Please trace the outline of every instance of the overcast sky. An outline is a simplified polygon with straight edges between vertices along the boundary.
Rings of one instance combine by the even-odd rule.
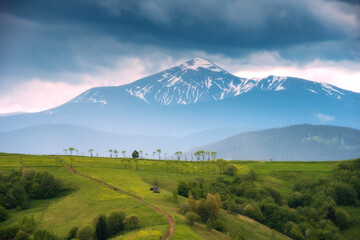
[[[89,88],[97,86],[125,84],[181,63],[195,57],[204,57],[239,77],[265,77],[269,75],[293,76],[326,83],[360,93],[360,1],[313,0],[159,0],[10,0],[0,2],[0,113],[23,111],[30,112],[42,110],[62,104]]]

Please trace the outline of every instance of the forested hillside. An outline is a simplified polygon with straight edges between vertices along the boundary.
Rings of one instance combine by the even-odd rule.
[[[226,159],[241,160],[300,160],[311,161],[334,160],[340,160],[360,157],[360,131],[356,129],[343,127],[319,125],[312,125],[304,124],[287,127],[271,129],[244,133],[239,134],[209,145],[197,148],[198,149],[217,152],[219,157]]]

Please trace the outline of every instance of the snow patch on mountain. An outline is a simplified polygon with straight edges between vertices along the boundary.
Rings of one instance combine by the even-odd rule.
[[[343,93],[335,89],[330,85],[326,83],[319,83],[322,85],[322,89],[329,95],[334,95],[332,94],[337,93],[343,95],[344,95]]]
[[[223,71],[222,69],[208,61],[204,59],[200,58],[195,58],[179,66],[181,67],[183,71],[186,70],[193,70],[197,71],[201,68],[207,69],[212,71],[215,72],[219,72]]]
[[[72,100],[71,102],[80,103],[101,103],[105,105],[107,104],[107,101],[103,99],[101,99],[102,97],[103,96],[99,95],[99,91],[95,91],[95,92],[91,89],[86,91],[85,92]]]
[[[309,91],[314,93],[317,94],[319,93],[317,92],[316,91],[312,89],[308,89]]]

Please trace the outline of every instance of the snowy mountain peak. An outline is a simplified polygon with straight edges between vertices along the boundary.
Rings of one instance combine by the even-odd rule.
[[[208,69],[215,72],[219,72],[223,71],[223,70],[214,64],[207,60],[200,58],[195,58],[181,65],[182,70],[193,70],[197,71],[201,68]]]
[[[273,94],[279,94],[291,92],[298,93],[309,94],[313,96],[322,95],[338,100],[343,100],[345,96],[343,90],[335,87],[329,84],[315,82],[297,78],[276,76],[271,75],[265,78],[252,78],[252,79],[237,77],[219,67],[207,60],[200,58],[195,58],[182,64],[144,78],[123,86],[119,86],[119,90],[125,92],[120,94],[134,97],[148,104],[173,105],[187,105],[200,102],[217,101],[251,92],[258,94],[262,92],[273,92]],[[106,96],[100,89],[91,89],[78,96],[71,102],[80,103],[96,103],[102,106],[106,105],[110,102]]]

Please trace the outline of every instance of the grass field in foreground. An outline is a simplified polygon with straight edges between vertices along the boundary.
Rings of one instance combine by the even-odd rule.
[[[10,210],[10,217],[7,221],[0,224],[2,226],[18,222],[23,217],[33,214],[40,223],[39,228],[45,228],[50,229],[63,238],[72,226],[83,226],[92,223],[94,217],[101,213],[107,214],[115,210],[124,211],[128,214],[135,213],[141,218],[141,228],[114,238],[115,239],[157,239],[167,231],[167,221],[164,217],[149,207],[145,206],[128,196],[117,193],[85,178],[77,176],[66,169],[55,160],[56,156],[43,156],[21,155],[22,162],[18,155],[1,154],[0,159],[0,171],[6,172],[22,165],[26,168],[49,171],[74,190],[50,200],[46,212],[46,200],[32,201],[30,209],[18,211]],[[138,160],[138,170],[135,169],[135,162],[131,160],[131,168],[125,168],[124,164],[120,159],[60,156],[60,160],[73,165],[78,172],[97,178],[126,192],[133,194],[158,207],[174,217],[176,222],[175,231],[172,239],[230,239],[227,235],[216,231],[208,232],[203,225],[197,224],[191,227],[186,224],[184,217],[178,213],[179,203],[171,202],[171,192],[176,188],[178,181],[199,178],[213,178],[218,177],[218,169],[214,173],[210,164],[206,166],[199,163],[167,163],[170,161]],[[240,173],[247,173],[250,169],[254,169],[259,177],[256,184],[272,186],[286,196],[290,196],[295,179],[304,176],[320,177],[331,175],[337,162],[261,162],[237,161],[231,163],[238,167]],[[229,232],[234,233],[239,229],[243,231],[246,239],[288,239],[287,237],[248,218],[242,216],[229,214],[223,211],[220,218],[225,221]],[[346,239],[355,239],[351,237],[360,235],[359,225],[355,225],[342,233]],[[161,194],[155,194],[148,190],[157,181],[161,190]],[[348,208],[346,209],[355,220],[359,214],[358,208]],[[179,202],[185,202],[185,198],[179,197]]]

